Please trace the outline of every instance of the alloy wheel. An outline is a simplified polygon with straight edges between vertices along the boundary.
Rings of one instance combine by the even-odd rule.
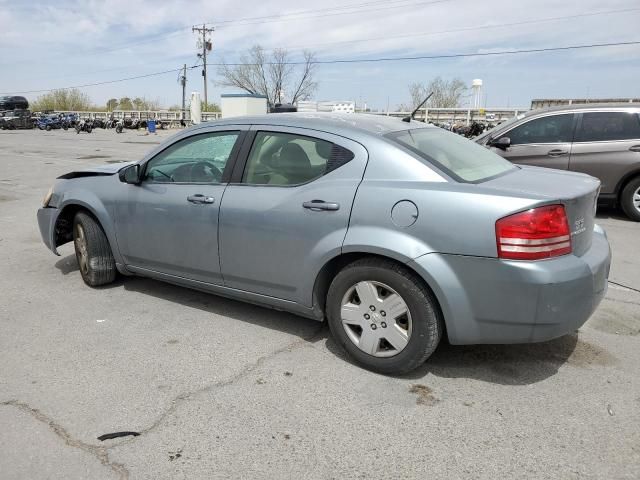
[[[633,205],[636,210],[640,212],[640,186],[633,194],[632,199]]]
[[[82,273],[88,274],[89,262],[89,258],[86,239],[85,233],[83,228],[80,224],[76,224],[76,232],[75,245],[78,257],[79,266]]]
[[[349,288],[343,298],[341,306],[341,318],[343,327],[349,338],[359,349],[368,354],[377,357],[391,357],[401,352],[407,345],[411,336],[412,328],[411,314],[405,301],[397,292],[384,283],[373,281],[361,281]]]

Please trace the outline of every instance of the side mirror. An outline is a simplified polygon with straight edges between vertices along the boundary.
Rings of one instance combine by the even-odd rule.
[[[119,178],[121,182],[129,184],[133,184],[137,185],[141,182],[140,175],[140,164],[134,164],[129,166],[128,166],[119,171]]]
[[[509,137],[501,137],[499,138],[491,141],[490,144],[492,146],[500,149],[505,150],[510,147],[511,143],[511,141]]]

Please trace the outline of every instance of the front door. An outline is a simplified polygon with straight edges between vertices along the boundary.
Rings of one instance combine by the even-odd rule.
[[[190,136],[175,143],[152,158],[145,164],[142,183],[138,185],[123,185],[127,190],[116,205],[116,227],[118,244],[126,265],[214,284],[221,284],[218,244],[218,214],[228,175],[239,146],[240,130],[226,130],[203,133]]]
[[[306,129],[253,127],[254,137],[245,167],[237,172],[236,182],[228,186],[221,206],[220,223],[220,245],[221,265],[225,286],[250,292],[293,301],[308,306],[312,305],[312,287],[319,269],[328,259],[340,253],[357,187],[362,179],[367,161],[367,152],[361,144],[337,136]]]
[[[513,163],[568,170],[574,126],[574,114],[555,114],[536,118],[523,123],[500,135],[500,137],[509,137],[512,145],[504,150],[492,146],[492,150]]]

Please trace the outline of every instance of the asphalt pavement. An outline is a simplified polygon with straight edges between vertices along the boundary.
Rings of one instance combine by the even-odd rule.
[[[54,178],[78,167],[137,159],[170,134],[146,135],[141,131],[96,130],[93,134],[57,131],[1,131],[0,143],[0,479],[195,479],[199,478],[322,479],[471,478],[640,479],[640,223],[629,222],[616,210],[601,210],[597,220],[608,232],[614,256],[608,295],[591,319],[577,333],[543,344],[507,346],[441,346],[422,368],[405,377],[385,377],[350,364],[322,323],[142,278],[121,278],[113,285],[93,290],[82,283],[71,243],[61,247],[57,258],[42,244],[35,214]],[[140,434],[99,441],[100,435],[124,431]]]

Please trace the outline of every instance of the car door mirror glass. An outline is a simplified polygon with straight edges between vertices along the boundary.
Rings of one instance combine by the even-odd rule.
[[[509,137],[504,136],[497,139],[491,141],[491,146],[505,150],[511,145],[511,141]]]
[[[124,168],[119,172],[119,176],[120,180],[124,183],[133,184],[140,184],[140,167],[137,163]]]

